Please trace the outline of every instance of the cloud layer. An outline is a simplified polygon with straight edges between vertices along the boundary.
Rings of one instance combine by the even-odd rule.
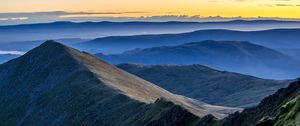
[[[199,22],[216,21],[225,21],[241,19],[248,20],[258,19],[262,20],[265,19],[288,20],[300,20],[298,19],[289,19],[273,17],[267,17],[269,18],[261,17],[254,18],[234,17],[226,17],[216,16],[204,17],[200,15],[189,16],[185,15],[176,15],[176,12],[160,13],[155,14],[157,15],[150,15],[149,17],[150,12],[73,12],[57,11],[52,12],[44,12],[22,13],[0,13],[0,25],[14,25],[18,24],[39,23],[43,23],[59,21],[71,21],[75,22],[96,21],[94,22],[103,21],[114,21],[118,22],[133,21],[185,21]],[[147,16],[135,16],[137,15],[149,15]],[[133,16],[124,16],[124,14],[129,15]],[[286,6],[284,5],[276,5],[279,6]]]

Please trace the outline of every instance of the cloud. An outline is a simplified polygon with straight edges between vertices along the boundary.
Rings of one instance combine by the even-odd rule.
[[[295,4],[287,4],[283,3],[279,3],[277,4],[260,4],[260,6],[274,7],[299,7],[300,5],[298,4],[299,5]]]
[[[31,12],[21,13],[23,12],[17,13],[0,13],[0,18],[4,18],[21,17],[27,17],[31,18],[38,17],[50,16],[51,17],[58,17],[64,15],[79,15],[84,14],[89,15],[89,14],[93,15],[94,14],[101,15],[105,15],[109,14],[112,15],[125,14],[142,13],[149,13],[147,12],[138,11],[128,12],[73,12],[57,11],[53,11],[49,12]]]
[[[28,20],[28,17],[14,17],[12,18],[0,18],[0,21],[8,21],[13,20],[11,21],[16,20]]]
[[[127,21],[151,21],[155,22],[174,21],[185,21],[196,22],[219,21],[242,20],[252,20],[257,19],[264,20],[262,19],[291,20],[300,20],[298,19],[286,19],[274,17],[267,18],[261,17],[254,18],[236,17],[228,17],[214,16],[204,17],[200,15],[194,15],[190,16],[186,15],[175,15],[179,13],[175,12],[154,13],[146,12],[138,12],[140,11],[134,12],[74,12],[56,11],[51,12],[43,12],[21,13],[0,13],[0,25],[10,25],[23,24],[42,23],[46,23],[60,21],[84,22],[89,21],[97,22],[102,21],[126,22]],[[275,5],[260,5],[263,6],[277,6]],[[287,5],[276,5],[279,6],[289,6]],[[140,15],[150,15],[148,16],[138,16]]]
[[[283,6],[281,7],[288,6],[295,6],[297,5],[287,4],[275,4],[275,6]]]
[[[0,50],[0,55],[9,55],[7,54],[12,55],[21,55],[25,54],[25,52],[17,51],[4,51]]]
[[[57,11],[54,11],[50,12],[39,12],[13,13],[0,13],[0,25],[12,25],[19,24],[38,23],[43,23],[59,21],[73,21],[66,18],[69,17],[78,18],[75,20],[80,20],[81,17],[108,17],[106,16],[113,17],[118,17],[121,15],[129,15],[136,14],[145,15],[149,13],[149,12],[138,11],[126,12],[73,12]]]

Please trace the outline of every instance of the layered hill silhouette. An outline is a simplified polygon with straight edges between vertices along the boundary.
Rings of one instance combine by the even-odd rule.
[[[219,71],[205,66],[199,65],[149,65],[127,64],[121,64],[116,66],[128,72],[138,76],[163,88],[173,93],[182,95],[212,104],[226,106],[239,107],[243,108],[248,107],[252,107],[258,105],[262,99],[274,93],[279,89],[285,87],[289,84],[289,81],[279,81],[263,79],[241,74],[223,71]]]
[[[168,46],[156,47],[144,49],[138,49],[126,52],[119,54],[112,55],[96,54],[100,57],[109,62],[114,64],[125,63],[152,64],[200,64],[204,65],[221,70],[236,72],[244,74],[252,75],[265,78],[282,79],[290,79],[297,78],[300,74],[298,71],[300,70],[299,64],[300,64],[297,60],[279,52],[266,47],[254,44],[248,42],[232,41],[201,41],[203,42],[188,43],[176,46]]]
[[[293,57],[294,58],[300,61],[300,47],[297,47],[293,48],[282,48],[276,49],[283,53]]]
[[[244,31],[255,30],[278,29],[279,28],[300,28],[300,21],[287,21],[265,20],[255,20],[251,21],[241,20],[237,20],[235,21],[213,22],[135,22],[83,22],[79,23],[71,22],[58,22],[48,23],[28,24],[18,25],[0,26],[0,42],[26,41],[39,40],[49,39],[76,38],[94,38],[106,36],[120,36],[129,35],[152,34],[179,33],[188,32],[204,29],[221,29],[240,30]]]
[[[117,36],[98,38],[81,44],[77,46],[81,48],[90,52],[97,53],[101,52],[108,54],[114,54],[138,48],[147,48],[159,46],[171,46],[178,45],[191,42],[197,42],[206,40],[225,41],[248,41],[252,43],[275,49],[278,48],[291,48],[300,47],[300,42],[299,44],[300,39],[299,35],[300,33],[300,29],[272,29],[274,30],[252,31],[243,31],[221,30],[201,30],[187,33],[173,34],[148,35],[123,36]],[[118,47],[115,46],[118,45]]]
[[[47,125],[51,126],[56,125],[134,125],[164,125],[162,124],[175,125],[201,124],[201,118],[207,115],[211,115],[215,118],[220,119],[231,113],[240,109],[210,105],[203,102],[182,96],[173,94],[151,83],[117,68],[103,61],[92,55],[74,49],[52,41],[47,41],[38,47],[32,50],[20,57],[0,65],[0,125],[29,125],[34,126]]]

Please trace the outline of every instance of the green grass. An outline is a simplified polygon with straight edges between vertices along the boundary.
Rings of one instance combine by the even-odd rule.
[[[282,106],[280,114],[277,118],[276,121],[275,126],[295,126],[297,122],[299,124],[300,107],[300,98],[298,95],[298,97],[290,101],[284,105]],[[298,117],[298,121],[297,119]]]

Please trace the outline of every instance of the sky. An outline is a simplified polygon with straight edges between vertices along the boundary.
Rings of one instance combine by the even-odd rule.
[[[262,17],[269,18],[285,18],[296,19],[300,18],[300,0],[1,0],[0,9],[0,23],[17,22],[25,22],[29,20],[37,22],[41,19],[41,22],[48,21],[47,17],[55,16],[55,20],[83,20],[81,19],[90,20],[100,18],[103,20],[110,20],[114,19],[118,20],[123,19],[128,19],[156,17],[168,17],[172,16],[184,18],[193,18],[191,19],[199,18],[216,17],[231,18],[235,17],[252,18]],[[59,16],[57,12],[60,12]]]

